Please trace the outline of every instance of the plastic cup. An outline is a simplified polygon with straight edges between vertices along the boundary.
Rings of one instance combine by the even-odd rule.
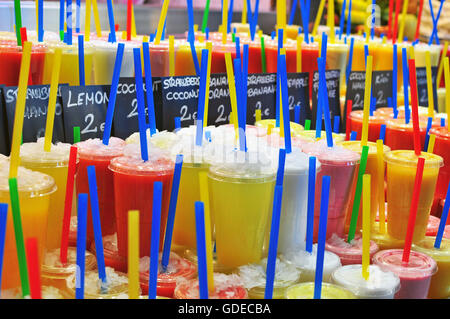
[[[2,168],[7,167],[9,166],[9,158],[6,156],[2,154],[0,154],[0,169],[4,169]]]
[[[349,290],[339,286],[329,283],[322,283],[321,294],[321,299],[356,299],[356,296]],[[293,286],[288,289],[286,293],[286,299],[314,299],[314,292],[315,286],[314,282],[305,282]]]
[[[299,131],[294,133],[296,138],[297,137],[306,141],[314,142],[317,141],[316,135],[316,131],[314,130],[302,130],[304,131]],[[345,140],[345,135],[340,134],[336,133],[332,133],[333,143],[337,143],[342,142]],[[321,131],[321,136],[318,140],[322,140],[322,139],[326,141],[327,137],[326,136],[326,131]]]
[[[433,258],[425,254],[411,250],[408,264],[402,263],[403,250],[399,249],[392,249],[378,252],[373,258],[373,263],[385,271],[390,271],[396,274],[400,279],[400,290],[395,295],[395,299],[426,299],[428,294],[431,278],[437,272],[437,265]]]
[[[149,52],[151,68],[152,77],[165,77],[170,76],[170,68],[169,45],[169,41],[167,40],[165,41],[161,41],[158,45],[152,42],[149,43]],[[173,49],[176,51],[176,48]]]
[[[374,112],[373,116],[369,116],[368,125],[368,141],[372,142],[376,142],[380,135],[381,125],[386,123],[386,116],[381,115]],[[356,131],[357,135],[356,139],[361,140],[362,133],[363,119],[363,110],[355,110],[350,113],[350,131]]]
[[[318,66],[317,59],[319,56],[319,46],[317,42],[306,44],[308,43],[302,42],[302,72],[309,72],[309,89],[310,87],[309,95],[311,98],[312,94],[312,85],[314,72],[318,70]]]
[[[280,256],[281,260],[287,261],[293,265],[301,271],[300,282],[315,282],[315,275],[317,256],[317,244],[314,244],[313,247],[312,254],[304,250],[291,251],[284,254]],[[324,252],[323,275],[322,282],[331,282],[331,275],[335,269],[341,266],[341,262],[339,256],[330,251],[325,250]]]
[[[113,175],[112,171],[108,169],[111,160],[116,157],[123,155],[123,151],[125,144],[124,140],[114,137],[110,137],[108,145],[104,145],[101,139],[90,139],[76,144],[79,161],[78,166],[76,182],[76,188],[77,196],[81,193],[90,194],[89,187],[89,182],[87,170],[87,166],[95,166],[95,172],[96,178],[98,199],[102,236],[110,235],[116,233],[116,224],[114,212],[115,210]],[[94,233],[90,201],[88,201],[87,237],[94,240]]]
[[[404,118],[398,118],[396,119],[391,119],[386,122],[385,143],[388,146],[393,150],[413,150],[414,148],[413,127],[412,120],[406,125]],[[419,120],[420,138],[420,142],[423,146],[425,142],[426,130],[426,124]]]
[[[327,43],[326,64],[326,70],[340,70],[340,83],[345,85],[346,81],[345,81],[347,62],[347,58],[349,50],[349,46],[343,43],[336,42],[334,43]]]
[[[362,237],[357,233],[354,238],[349,244],[346,239],[333,234],[333,236],[327,240],[325,245],[325,249],[334,253],[339,256],[341,261],[342,265],[361,264],[362,262]],[[379,248],[375,242],[371,240],[370,243],[369,254],[370,252],[370,259],[377,252],[379,251]]]
[[[229,43],[223,44],[220,42],[214,42],[212,47],[211,58],[211,74],[219,74],[217,73],[225,74],[227,73],[226,68],[225,53],[229,52],[233,61],[236,57],[236,45],[233,43]],[[250,59],[249,62],[250,65]]]
[[[326,238],[330,238],[334,232],[339,236],[344,236],[345,215],[348,208],[351,191],[352,186],[357,175],[356,173],[360,160],[359,154],[344,148],[338,145],[328,148],[326,140],[321,140],[317,142],[305,144],[302,148],[304,152],[311,156],[316,156],[321,164],[321,169],[316,178],[314,217],[314,242],[317,242],[319,225],[322,179],[323,176],[330,176],[331,180],[330,187],[330,192]]]
[[[388,209],[387,218],[387,232],[391,237],[404,240],[406,236],[414,185],[415,182],[418,158],[413,151],[405,150],[398,150],[389,152],[385,154],[385,160],[387,164],[387,205]],[[439,169],[442,165],[443,160],[440,156],[429,153],[423,152],[421,154],[425,159],[425,163],[414,229],[413,242],[420,240],[425,236],[431,207],[433,201]]]
[[[438,86],[437,91],[438,110],[439,113],[445,113],[446,111],[446,101],[445,103],[446,95],[446,89],[443,87],[439,88]]]
[[[217,273],[214,273],[214,289],[216,290],[208,295],[209,299],[247,299],[248,295],[246,289],[242,285],[239,276],[235,274],[229,275]],[[198,279],[190,279],[192,280],[183,281],[178,284],[177,285],[174,292],[174,299],[199,299],[199,283]]]
[[[260,38],[256,37],[255,35],[255,40],[251,42],[251,38],[241,38],[241,41],[242,45],[248,44],[249,45],[248,54],[248,74],[258,74],[262,73],[262,58],[261,49],[262,51]]]
[[[147,255],[150,250],[151,232],[153,189],[153,185],[155,181],[159,181],[163,183],[162,192],[161,221],[160,236],[160,249],[162,249],[164,235],[164,231],[167,219],[173,174],[175,165],[167,153],[154,147],[149,149],[148,161],[144,162],[140,157],[140,151],[137,145],[130,144],[125,147],[124,152],[127,156],[116,157],[110,161],[109,169],[113,172],[115,211],[117,232],[118,248],[118,254],[123,257],[127,257],[128,247],[128,210],[138,210],[140,213],[140,220],[139,231],[140,237],[139,244],[141,257]]]
[[[448,299],[450,295],[450,240],[443,238],[439,249],[434,248],[435,237],[426,237],[425,239],[413,245],[412,249],[432,257],[437,262],[437,271],[433,277],[432,275],[428,296],[429,299]]]
[[[21,219],[24,239],[33,237],[37,238],[38,244],[38,252],[39,260],[42,260],[47,232],[47,228],[51,196],[56,190],[55,181],[51,176],[19,167],[17,180]],[[9,166],[0,170],[0,202],[9,204],[4,248],[3,265],[2,290],[20,287],[19,269],[11,206],[8,180],[9,176]]]
[[[234,151],[224,154],[224,158],[219,158],[210,168],[208,173],[211,214],[215,221],[215,234],[217,250],[217,261],[225,267],[234,268],[245,264],[259,262],[262,258],[267,226],[270,220],[275,182],[275,174],[270,159],[262,153]]]
[[[377,62],[374,66],[373,71],[388,71],[393,69],[393,47],[392,43],[387,43],[385,44],[379,44],[376,49],[378,58]],[[397,43],[397,77],[398,75],[397,82],[397,92],[401,89],[403,85],[402,62],[402,48],[406,46],[401,43]]]
[[[175,53],[175,76],[196,76],[196,71],[191,51],[190,43],[184,41],[180,42]],[[195,45],[195,49],[198,60],[200,66],[201,64],[201,59],[202,49],[206,48],[204,43],[196,42]]]
[[[434,148],[433,153],[442,157],[444,161],[444,164],[441,168],[439,172],[436,188],[434,197],[436,203],[441,199],[445,199],[448,187],[450,180],[450,133],[446,127],[435,127],[429,130],[429,134],[433,134],[436,136]]]
[[[430,54],[430,58],[431,66],[438,66],[442,47],[441,45],[433,44],[417,43],[419,44],[417,44],[413,46],[414,50],[414,55],[416,63],[416,67],[426,67],[426,62],[425,53],[428,51]]]
[[[64,213],[64,208],[70,149],[70,144],[66,143],[58,143],[51,146],[51,152],[44,152],[44,138],[39,138],[37,142],[25,143],[20,146],[20,163],[23,167],[49,175],[54,179],[57,187],[56,191],[51,195],[49,212],[48,217],[48,231],[46,237],[45,247],[49,249],[54,249],[60,247],[61,243],[62,229],[62,225]]]
[[[347,265],[339,268],[332,273],[332,281],[333,283],[346,288],[353,292],[358,299],[394,299],[394,295],[400,288],[400,279],[395,273],[388,271],[383,271],[378,265],[369,265],[369,276],[368,280],[364,279],[362,275],[362,265]]]

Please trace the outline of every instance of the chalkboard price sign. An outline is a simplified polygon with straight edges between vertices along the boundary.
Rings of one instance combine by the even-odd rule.
[[[261,118],[264,119],[275,118],[275,112],[276,104],[275,106],[276,92],[276,73],[270,73],[268,74],[249,74],[248,78],[247,99],[247,124],[254,124],[255,120],[255,113],[256,109],[261,109]]]
[[[426,72],[426,67],[417,67],[416,70],[418,97],[418,102],[419,106],[428,106],[428,92]],[[437,67],[431,67],[432,75],[432,84],[433,94],[434,108],[436,112],[438,110],[437,97],[437,88],[436,84],[437,72]]]
[[[294,122],[295,118],[295,106],[299,105],[301,109],[303,109],[306,111],[304,115],[306,119],[311,119],[312,116],[311,111],[309,104],[309,73],[305,72],[306,73],[288,73],[287,75],[288,93],[289,97],[288,98],[290,114],[290,121]]]
[[[387,99],[392,97],[392,90],[393,86],[392,81],[392,71],[373,71],[372,80],[372,97],[376,98],[375,108],[385,107],[389,106],[388,105]]]
[[[208,110],[208,125],[214,125],[216,126],[230,123],[229,122],[229,118],[231,110],[230,93],[229,95],[228,79],[226,74],[212,74],[211,77],[210,83],[208,101],[209,99]]]
[[[350,100],[352,101],[352,110],[362,110],[364,105],[365,78],[365,71],[352,71],[350,73],[347,85],[346,98],[345,106],[347,105],[347,101]]]
[[[330,117],[332,120],[336,116],[341,116],[340,105],[340,70],[326,70],[325,73],[328,95]],[[312,97],[312,121],[311,126],[314,130],[315,126],[315,120],[317,115],[318,96],[319,80],[319,76],[318,72],[314,72],[313,78]],[[341,131],[342,129],[342,120],[341,122]],[[326,126],[322,125],[322,129]]]

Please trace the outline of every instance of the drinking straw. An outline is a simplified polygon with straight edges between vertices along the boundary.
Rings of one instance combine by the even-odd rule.
[[[261,41],[261,59],[262,73],[266,73],[266,59],[265,48],[264,37],[262,36],[260,37]]]
[[[202,22],[202,32],[206,33],[205,32],[207,27],[209,12],[210,4],[210,0],[206,0],[206,2],[203,15]]]
[[[301,124],[300,123],[300,114],[301,110],[300,105],[296,105],[294,108],[294,115],[295,123]]]
[[[76,28],[75,28],[77,33],[81,32],[80,31],[80,12],[81,0],[76,0]]]
[[[67,262],[67,253],[69,237],[70,224],[70,220],[71,216],[73,195],[74,182],[76,170],[77,150],[78,148],[75,146],[71,146],[70,151],[69,157],[67,178],[65,194],[64,205],[64,211],[63,220],[61,241],[60,254],[60,261],[64,266]]]
[[[66,19],[67,27],[66,38],[66,42],[68,45],[72,45],[72,0],[67,0],[67,14]]]
[[[21,13],[20,0],[14,0],[15,21],[15,26],[17,41],[17,45],[20,46],[22,45],[21,35],[20,32],[20,28],[22,28],[22,20]]]
[[[230,98],[232,114],[233,118],[230,114],[230,119],[232,118],[235,130],[236,140],[238,137],[238,117],[237,106],[236,91],[235,80],[232,63],[231,60],[231,53],[226,51],[225,55],[226,69],[227,73]],[[224,0],[225,3],[228,0]]]
[[[97,3],[97,0],[92,0],[93,9],[94,15],[94,19],[96,31],[97,37],[101,37],[101,28],[99,15]]]
[[[429,139],[427,151],[429,153],[433,153],[434,149],[435,140],[435,136],[434,134],[430,134],[429,137]]]
[[[151,234],[150,264],[149,275],[149,282],[148,299],[156,299],[157,291],[157,281],[159,262],[159,242],[160,234],[161,212],[161,208],[163,185],[161,181],[157,181],[153,183],[153,202],[152,211]]]
[[[208,123],[209,99],[209,92],[210,84],[211,70],[212,50],[212,42],[208,41],[206,44],[206,49],[208,50],[207,65],[206,77],[205,94],[205,99],[204,112],[203,123],[204,127],[207,127]]]
[[[109,21],[110,30],[111,36],[111,42],[116,42],[115,25],[114,20],[114,16],[112,4],[112,0],[107,0],[108,17]],[[127,33],[127,38],[128,36],[128,31]],[[67,0],[70,1],[72,0]]]
[[[181,122],[180,117],[176,117],[174,118],[175,124],[175,130],[173,131],[177,132],[180,128],[181,130]]]
[[[372,9],[371,13],[372,15],[371,28],[370,32],[371,40],[374,40],[375,30],[374,31],[375,25],[375,13],[376,1],[374,0],[372,0]]]
[[[343,0],[343,4],[342,4],[340,20],[339,36],[339,40],[341,40],[343,32],[345,19],[346,1],[347,0]]]
[[[368,270],[370,262],[370,216],[371,212],[370,211],[371,203],[370,205],[371,197],[370,199],[371,189],[371,174],[363,174],[363,209],[362,216],[363,220],[362,227],[362,275],[365,280],[369,280],[369,270]]]
[[[419,200],[420,193],[423,174],[425,160],[422,156],[418,158],[417,168],[414,187],[408,222],[407,230],[403,252],[402,261],[407,264],[409,263],[410,252],[411,248],[414,229]]]
[[[364,106],[363,113],[363,118],[361,138],[361,146],[367,145],[368,137],[368,127],[370,107],[371,97],[372,72],[372,56],[369,55],[367,58],[366,72],[365,81]]]
[[[127,0],[127,28],[126,26],[127,41],[130,41],[131,39],[131,12],[132,0]]]
[[[329,28],[330,42],[333,43],[335,42],[335,33],[334,10],[334,0],[328,0],[327,15],[327,24]]]
[[[345,140],[349,140],[350,136],[351,126],[351,121],[350,114],[352,110],[352,100],[348,100],[347,102],[346,117],[346,136]]]
[[[413,130],[414,144],[415,154],[419,157],[421,153],[420,136],[419,120],[418,113],[418,102],[417,89],[417,85],[416,80],[417,82],[416,73],[415,60],[411,59],[409,61],[410,76],[411,96],[412,110]]]
[[[22,27],[21,29],[20,27],[20,32],[22,41],[25,42],[27,41],[27,34],[26,27]]]
[[[169,3],[170,0],[164,0],[162,8],[159,19],[156,35],[155,40],[155,44],[159,44],[161,40],[162,33],[167,14]]]
[[[394,116],[395,120],[398,116],[397,103],[397,83],[398,79],[397,70],[398,59],[397,54],[397,44],[393,44],[393,68],[392,89],[392,104]]]
[[[436,38],[436,44],[440,44],[439,41],[439,39],[437,35],[437,31],[438,21],[439,21],[442,10],[443,5],[445,1],[446,0],[442,0],[440,4],[436,18],[435,20],[434,16],[433,7],[431,3],[431,1],[429,1],[431,14],[432,15],[433,27],[432,33],[430,37],[429,42],[428,44],[431,45],[433,41],[434,38]]]
[[[379,188],[378,191],[378,210],[380,218],[379,227],[379,233],[384,234],[386,233],[385,216],[385,200],[384,183],[378,183]],[[383,140],[379,139],[376,141],[377,147],[377,177],[379,181],[384,181],[384,175],[385,171],[384,166],[384,159]]]
[[[445,56],[444,63],[444,75],[446,92],[445,101],[447,117],[447,120],[450,121],[450,77],[449,58]],[[450,133],[450,125],[447,124],[447,128]]]
[[[349,37],[351,32],[351,16],[352,4],[352,0],[349,0],[349,5],[347,19],[347,27],[346,31],[347,37]]]
[[[288,94],[287,73],[286,60],[286,54],[280,54],[279,57],[281,63],[281,67],[280,76],[281,74],[280,84],[282,93],[281,95],[282,101],[283,119],[284,133],[285,145],[286,153],[291,153],[292,149],[291,144],[291,140],[290,117],[289,111]],[[281,127],[280,130],[281,132]]]
[[[338,115],[336,116],[334,116],[334,117],[333,126],[334,124],[333,132],[337,134],[340,132],[340,116]]]
[[[369,54],[369,48],[367,44],[365,44],[364,47],[365,65],[367,65],[367,57]]]
[[[302,71],[302,47],[301,49],[302,37],[299,35],[298,34],[296,45],[297,43],[296,60],[296,69],[297,73],[301,73]]]
[[[99,208],[98,192],[96,178],[95,166],[87,166],[87,170],[89,189],[89,194],[94,234],[97,263],[99,278],[102,282],[102,284],[106,284],[107,280],[106,276],[104,255],[102,235]]]
[[[209,28],[208,27],[206,28],[205,29],[206,40],[209,40]],[[210,0],[206,0],[208,1]]]
[[[91,6],[92,8],[91,0],[86,0],[85,5],[85,29],[84,33],[85,37],[85,41],[88,42],[90,41],[90,33],[91,15]]]
[[[31,49],[31,42],[24,42],[19,77],[19,83],[18,87],[14,121],[12,140],[11,146],[10,161],[10,169],[9,178],[17,177],[17,173],[20,159],[19,160],[19,156],[21,141],[26,100],[30,65]]]
[[[409,93],[408,91],[409,83],[409,77],[408,70],[407,57],[406,48],[402,48],[402,59],[403,79],[404,97],[405,117],[405,123],[408,124],[410,120],[409,97]],[[393,101],[395,105],[397,101]],[[395,96],[396,98],[396,93]]]
[[[386,124],[381,124],[380,129],[379,139],[382,140],[383,144],[385,140],[386,127]]]
[[[60,0],[59,13],[59,26],[60,40],[63,41],[63,37],[60,35],[64,33],[64,24],[65,20],[64,18],[65,0]],[[20,0],[18,1],[20,4]],[[19,41],[18,44],[19,45],[20,45]],[[89,1],[91,0],[87,0]],[[17,18],[16,19],[17,21]]]
[[[426,72],[427,87],[428,99],[428,117],[434,118],[434,101],[433,92],[432,77],[431,64],[430,53],[431,52],[427,51],[425,52]]]
[[[419,9],[419,11],[417,17],[417,22],[415,34],[415,40],[418,40],[419,38],[419,32],[421,20],[423,10],[423,6],[424,0],[420,0]]]
[[[145,81],[146,89],[147,87],[146,93],[148,109],[148,113],[150,129],[150,136],[154,135],[156,132],[156,125],[155,114],[154,101],[152,77],[151,63],[150,61],[149,46],[148,42],[143,42],[142,47],[143,45],[143,55],[144,65]]]
[[[322,91],[321,95],[323,96],[322,107],[323,107],[322,111],[324,115],[325,128],[326,132],[327,144],[328,147],[333,147],[333,141],[331,123],[329,107],[328,102],[328,93],[326,81],[325,70],[325,57],[321,58],[318,58],[319,78],[322,81],[318,81],[322,84]]]
[[[80,140],[80,127],[76,126],[74,127],[73,128],[73,143],[75,144],[79,142]]]
[[[85,86],[85,72],[84,53],[84,44],[83,35],[79,34],[81,35],[78,35],[78,58],[79,78],[79,85],[81,86]]]
[[[194,66],[196,71],[196,75],[199,76],[200,76],[200,66],[197,55],[195,47],[195,36],[193,33],[189,33],[193,35],[188,35],[188,41],[190,45],[191,53],[193,60]]]
[[[31,299],[42,299],[41,286],[40,265],[39,261],[38,252],[37,238],[33,237],[27,239],[25,243],[27,260],[31,294]]]
[[[132,2],[131,9],[131,22],[132,20],[131,31],[132,37],[136,37],[137,36],[136,31],[136,25],[134,13],[134,7]],[[165,24],[163,30],[163,34],[162,38],[164,39],[164,32]]]
[[[234,59],[235,80],[236,82],[237,106],[238,116],[239,138],[239,146],[241,151],[246,151],[245,130],[245,121],[243,109],[244,92],[243,87],[242,81],[241,60],[239,59]]]
[[[242,103],[242,117],[244,133],[245,133],[246,126],[247,110],[247,103],[248,81],[248,75],[249,53],[249,46],[248,44],[244,44],[243,49],[243,53],[242,74],[242,98],[243,96]]]
[[[226,44],[227,40],[227,35],[228,31],[227,29],[228,13],[228,9],[227,11],[228,5],[228,0],[223,0],[222,3],[222,43],[225,44]]]
[[[175,60],[174,41],[174,37],[175,36],[171,35],[169,37],[169,76],[174,76],[175,74]]]
[[[198,271],[199,291],[199,299],[208,299],[208,286],[207,265],[206,256],[205,229],[204,208],[204,204],[200,201],[196,201],[195,204],[196,237],[197,247]]]
[[[38,6],[38,26],[37,30],[38,34],[38,42],[42,42],[43,40],[44,33],[43,22],[43,0],[37,0]]]
[[[139,281],[139,211],[135,210],[130,210],[128,213],[128,291],[129,299],[139,299],[139,292],[140,288]]]
[[[399,13],[400,5],[399,1],[395,1],[395,16],[393,28],[392,39],[393,44],[395,44],[397,39],[398,29],[398,17]]]
[[[441,118],[441,127],[445,127],[446,123],[445,125],[445,118]]]
[[[200,83],[198,103],[197,117],[196,145],[201,147],[203,138],[203,128],[204,112],[205,100],[206,96],[205,94],[206,89],[208,57],[208,50],[203,48],[202,53],[202,59],[200,79]]]
[[[5,244],[6,230],[7,222],[8,208],[8,204],[6,203],[0,203],[0,288],[1,286],[2,276],[3,264],[4,252]],[[0,298],[1,296],[1,289],[0,291]]]
[[[440,247],[442,239],[446,225],[446,222],[448,218],[448,216],[450,205],[450,184],[449,184],[446,195],[445,203],[443,209],[441,216],[441,217],[438,230],[436,236],[434,246],[436,249],[440,249]]]
[[[288,25],[292,25],[295,16],[295,12],[297,8],[298,2],[298,0],[293,0],[289,17]],[[302,0],[299,1],[302,2]],[[245,1],[244,2],[245,4]],[[301,11],[301,8],[300,9]]]
[[[104,130],[103,135],[103,144],[108,146],[112,127],[112,123],[114,112],[117,93],[117,88],[118,86],[124,49],[124,43],[118,43],[117,51],[116,56],[114,68],[109,97],[106,117]]]
[[[353,54],[354,42],[354,38],[352,37],[350,41],[350,45],[349,52],[348,62],[346,70],[346,84],[347,86],[348,82],[350,75],[352,67]]]
[[[140,57],[140,48],[133,48],[134,60],[135,75],[136,87],[137,104],[138,112],[138,119],[139,125],[140,139],[141,157],[143,161],[147,161],[148,159],[147,139],[146,134],[146,130],[147,126],[145,116],[145,105],[143,89],[142,71]]]
[[[313,242],[313,235],[314,213],[315,190],[316,172],[316,157],[312,156],[309,159],[308,191],[307,214],[306,242],[306,251],[312,254]]]
[[[305,121],[305,127],[304,125],[305,130],[310,130],[311,120],[307,119]]]
[[[285,149],[280,148],[279,151],[278,162],[278,166],[276,180],[276,185],[278,185],[282,186],[283,184],[284,171],[285,165],[285,161],[286,153],[287,153]]]
[[[229,0],[229,4],[230,4],[228,11],[227,22],[227,32],[230,32],[231,30],[231,25],[233,12],[234,0]]]
[[[85,273],[85,261],[86,239],[87,215],[88,195],[84,193],[80,193],[78,196],[77,228],[77,251],[76,260],[77,268],[76,266],[75,287],[75,299],[84,299]]]
[[[261,110],[260,109],[256,109],[255,112],[255,122],[261,121],[261,118],[262,114],[261,116]]]
[[[399,43],[403,38],[404,31],[405,25],[406,16],[409,0],[403,0],[402,17],[402,18],[399,30],[398,39]]]
[[[429,130],[431,129],[432,123],[433,118],[432,117],[428,117],[427,122],[426,134],[425,136],[424,151],[427,151],[428,147],[429,137]]]
[[[316,17],[312,31],[312,36],[315,37],[317,33],[317,31],[320,21],[322,17],[324,7],[325,3],[325,0],[321,0],[320,2],[316,16]]]
[[[356,131],[352,131],[350,135],[350,141],[355,141],[357,136],[357,132]]]
[[[322,177],[322,185],[321,196],[320,211],[319,224],[317,253],[316,266],[314,286],[314,299],[321,299],[321,294],[323,274],[323,269],[325,246],[327,225],[328,213],[329,200],[330,184],[330,176],[326,175]]]
[[[444,62],[444,58],[445,58],[448,51],[448,47],[449,45],[448,41],[445,41],[444,43],[444,47],[441,55],[438,70],[437,77],[437,81],[436,82],[438,86],[441,82],[443,70]]]
[[[347,240],[349,243],[354,239],[355,235],[361,199],[362,190],[363,176],[365,174],[368,154],[369,147],[366,145],[362,146],[362,151],[360,163],[355,191],[351,216],[350,226]]]

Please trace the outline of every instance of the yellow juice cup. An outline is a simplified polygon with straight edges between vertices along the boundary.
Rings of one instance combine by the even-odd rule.
[[[349,290],[339,286],[329,283],[322,283],[321,295],[321,299],[356,299],[356,296]],[[291,286],[286,292],[286,299],[314,299],[314,282],[307,282]]]
[[[349,51],[349,47],[347,44],[335,42],[335,43],[327,43],[326,66],[326,70],[340,70],[340,81],[341,85],[345,85],[346,81],[345,82],[345,77],[347,64],[347,60]]]
[[[180,45],[175,47],[175,76],[196,76],[196,71],[191,51],[190,43],[183,41],[178,44]],[[205,43],[195,42],[195,48],[199,65],[201,67],[201,61],[202,49],[206,49]]]
[[[414,46],[414,52],[416,64],[416,68],[419,67],[426,67],[426,62],[425,55],[428,50],[430,53],[430,58],[431,66],[438,66],[442,47],[441,45],[433,44],[429,45],[424,43],[419,43]]]
[[[393,46],[390,42],[389,44],[382,44],[378,45],[377,50],[377,54],[378,58],[377,60],[377,64],[374,64],[374,71],[388,71],[393,69]],[[402,61],[402,47],[405,47],[405,45],[401,43],[397,43],[397,90],[399,92],[403,85]]]

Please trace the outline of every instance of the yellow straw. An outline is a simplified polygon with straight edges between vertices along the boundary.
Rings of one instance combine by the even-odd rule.
[[[128,31],[124,30],[123,29],[122,33],[121,37],[122,35],[122,40],[126,40],[127,38],[127,32]]]
[[[199,31],[198,30],[198,24],[195,24],[193,25],[194,31],[195,32]]]
[[[406,14],[408,6],[409,1],[408,0],[404,0],[403,2],[402,15],[401,23],[400,25],[398,37],[398,42],[403,42],[403,37],[405,25]]]
[[[164,0],[160,16],[158,24],[156,36],[154,40],[155,42],[155,44],[159,44],[161,40],[163,28],[164,28],[164,22],[165,24],[168,9],[169,3],[170,0]]]
[[[444,72],[445,80],[446,96],[445,101],[447,117],[447,120],[448,121],[450,121],[450,78],[449,63],[449,59],[447,56],[444,60]],[[450,133],[450,126],[447,122],[447,128]]]
[[[428,117],[434,117],[434,101],[433,92],[432,81],[431,66],[430,53],[431,52],[427,51],[425,52],[426,72],[427,85],[428,101]]]
[[[379,139],[376,141],[377,147],[377,171],[378,175],[377,177],[379,182],[378,185],[379,187],[378,192],[379,192],[378,196],[379,226],[379,234],[386,234],[385,212],[384,179],[384,171],[385,173],[384,164],[384,159],[383,140]]]
[[[321,0],[316,17],[314,24],[314,26],[312,32],[312,36],[315,37],[317,33],[318,27],[322,16],[325,3],[325,0]]]
[[[200,200],[204,202],[205,231],[206,251],[207,274],[208,280],[208,289],[210,293],[214,292],[213,266],[212,246],[211,225],[209,199],[208,181],[207,172],[199,172],[200,199]]]
[[[429,137],[429,141],[427,151],[429,153],[433,153],[434,149],[435,141],[435,136],[434,134],[430,134]]]
[[[20,147],[22,138],[23,124],[26,100],[31,56],[31,42],[25,41],[23,44],[23,48],[19,78],[19,83],[18,87],[14,122],[12,140],[10,158],[10,171],[9,178],[16,178],[20,160],[19,156],[20,152]]]
[[[267,134],[268,136],[271,135],[273,127],[274,127],[273,124],[268,124],[267,129]]]
[[[361,146],[366,146],[368,139],[368,127],[370,107],[371,94],[372,72],[372,63],[373,59],[370,54],[367,58],[367,62],[365,80],[365,90],[363,112],[362,137],[361,135]]]
[[[85,7],[86,12],[85,15],[85,42],[89,42],[90,40],[90,33],[91,15],[91,9],[92,5],[91,4],[91,0],[86,0]]]
[[[448,51],[448,46],[449,44],[447,40],[446,42],[445,40],[444,45],[443,53],[442,53],[439,65],[437,77],[437,86],[439,86],[440,82],[441,82],[443,70],[443,66],[444,58],[445,58]]]
[[[227,29],[228,11],[228,0],[223,0],[222,9],[223,7],[222,14],[222,43],[225,44],[226,44],[227,38]]]
[[[334,10],[334,0],[330,0],[328,1],[327,18],[327,22],[329,29],[329,33],[330,43],[334,43],[335,41],[335,33]]]
[[[133,2],[131,5],[131,33],[132,37],[136,37],[137,36],[136,31],[136,25],[134,11]]]
[[[246,24],[247,22],[247,5],[246,0],[243,0],[242,14],[241,18],[241,22],[242,24]]]
[[[255,123],[261,121],[261,111],[260,109],[256,109],[255,112]]]
[[[411,59],[415,59],[415,53],[414,48],[412,45],[409,49],[409,58]]]
[[[140,287],[139,282],[139,211],[135,210],[130,210],[128,213],[128,281],[129,299],[139,299],[139,291]]]
[[[207,74],[207,78],[205,92],[204,116],[203,123],[204,127],[207,127],[208,121],[208,116],[209,96],[210,81],[211,69],[211,65],[212,47],[212,43],[213,42],[209,41],[206,43],[206,47],[208,50],[208,59]]]
[[[260,39],[263,35],[263,31],[262,30],[258,30],[258,36]]]
[[[302,47],[301,49],[302,38],[299,34],[297,37],[297,53],[296,57],[297,67],[296,69],[297,73],[298,73],[302,72]]]
[[[174,37],[175,36],[171,35],[169,37],[169,76],[174,76],[175,74],[174,69],[175,64],[175,60],[174,41]]]
[[[370,174],[363,174],[363,214],[362,237],[363,244],[362,251],[362,275],[365,280],[369,279],[370,250],[370,199],[371,201],[370,194],[371,178]]]
[[[56,107],[56,103],[58,87],[60,68],[61,62],[62,48],[56,48],[55,50],[53,66],[52,67],[52,71],[50,89],[46,122],[45,136],[44,143],[44,151],[50,152],[52,143],[53,130],[54,126],[54,119]]]
[[[95,26],[97,35],[97,37],[101,37],[101,28],[99,15],[97,3],[97,0],[92,0],[93,9],[94,15]]]
[[[277,28],[279,29],[283,29],[283,31],[286,27],[286,1],[276,1],[277,8],[276,6],[277,12],[277,22],[276,20]]]
[[[149,36],[148,35],[144,35],[143,38],[143,40],[141,41],[145,42],[149,42]]]
[[[233,122],[235,129],[236,141],[238,138],[238,132],[237,103],[235,87],[235,81],[232,63],[231,60],[231,53],[226,51],[225,56],[226,67],[228,79],[228,83],[230,95],[231,106],[233,118]],[[226,1],[228,0],[224,0],[224,4]],[[230,115],[230,119],[231,121],[231,117]],[[223,10],[226,11],[228,10]]]

